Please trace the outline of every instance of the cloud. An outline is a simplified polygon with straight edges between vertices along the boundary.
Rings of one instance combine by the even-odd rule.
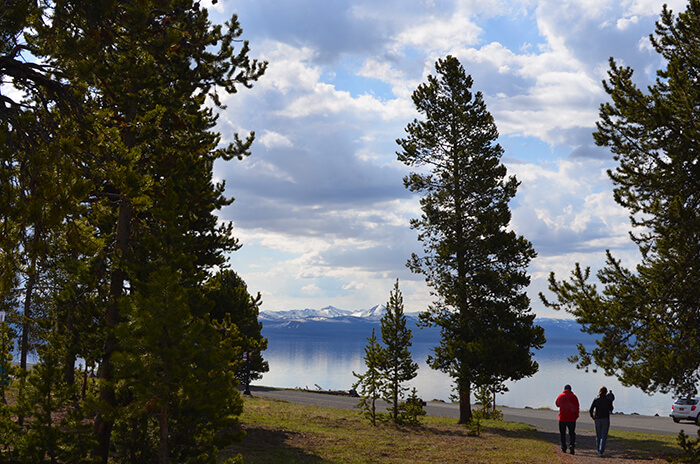
[[[513,228],[532,241],[540,255],[549,255],[563,253],[598,253],[602,250],[630,247],[628,213],[614,202],[611,185],[606,173],[610,161],[585,158],[583,159],[559,159],[552,168],[541,165],[526,164],[508,165],[509,170],[522,182],[517,199],[517,206],[513,210]]]
[[[319,293],[320,289],[316,284],[310,284],[305,286],[301,289],[302,293],[306,294],[307,295],[313,295]]]
[[[635,15],[632,16],[627,18],[619,18],[616,24],[618,29],[623,30],[627,29],[631,24],[635,24],[639,22],[639,17]]]
[[[420,19],[418,23],[409,27],[397,35],[395,39],[397,48],[417,48],[429,51],[435,50],[440,51],[450,49],[455,43],[468,44],[473,44],[477,42],[482,32],[481,28],[474,24],[464,12],[459,11],[449,16],[433,16]]]
[[[286,309],[332,305],[349,309],[365,308],[386,301],[395,279],[400,278],[408,311],[424,309],[432,299],[421,275],[413,275],[404,265],[411,253],[422,251],[409,222],[420,214],[417,197],[404,189],[402,179],[409,170],[396,160],[396,138],[404,137],[406,124],[418,116],[411,100],[412,91],[434,71],[434,61],[451,52],[474,78],[474,91],[482,91],[501,135],[500,142],[506,149],[508,170],[522,182],[512,206],[514,230],[531,240],[540,256],[532,263],[533,291],[545,289],[549,269],[564,277],[577,260],[598,269],[608,247],[630,264],[638,258],[629,239],[627,213],[612,200],[612,186],[604,171],[615,166],[610,150],[592,145],[599,105],[608,99],[602,88],[610,56],[634,68],[640,87],[650,83],[662,62],[647,42],[664,1],[568,0],[476,1],[470,0],[391,0],[287,1],[260,0],[226,5],[226,14],[237,13],[254,56],[269,61],[269,69],[252,90],[245,89],[224,99],[229,108],[221,113],[218,128],[225,142],[254,130],[258,134],[251,157],[243,161],[215,164],[216,177],[227,181],[227,193],[237,200],[219,213],[223,220],[232,220],[244,248],[231,256],[231,264],[255,291],[262,291],[266,309]],[[678,12],[686,2],[674,0],[671,6]],[[547,311],[533,303],[541,315]]]
[[[283,135],[272,131],[266,130],[260,138],[260,142],[266,149],[281,148],[285,148],[292,147],[293,145],[290,139]]]

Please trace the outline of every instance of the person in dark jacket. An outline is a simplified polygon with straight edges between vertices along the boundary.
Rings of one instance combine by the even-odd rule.
[[[595,423],[596,439],[596,445],[598,453],[601,457],[604,453],[610,425],[610,415],[613,410],[613,402],[614,396],[608,394],[608,389],[604,386],[600,388],[598,396],[593,401],[589,410],[590,415],[593,419]]]
[[[567,448],[566,439],[566,432],[568,428],[570,437],[569,446],[569,450],[571,454],[575,454],[576,434],[575,435],[576,420],[578,419],[580,410],[578,398],[572,391],[571,386],[567,384],[564,388],[564,390],[557,398],[555,403],[559,410],[559,426],[562,452],[566,452]]]

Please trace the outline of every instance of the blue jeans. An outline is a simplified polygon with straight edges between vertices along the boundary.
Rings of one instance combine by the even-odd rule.
[[[610,420],[608,416],[607,418],[599,418],[594,420],[595,424],[596,438],[596,444],[597,450],[599,454],[603,454],[605,450],[610,424]]]

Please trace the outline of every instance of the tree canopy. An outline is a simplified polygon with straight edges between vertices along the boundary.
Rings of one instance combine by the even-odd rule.
[[[235,323],[240,339],[238,344],[243,352],[247,361],[246,365],[242,364],[236,369],[236,377],[241,383],[260,379],[264,373],[269,371],[269,366],[262,356],[262,352],[267,349],[267,339],[262,336],[262,324],[258,319],[262,299],[260,292],[255,296],[251,295],[244,280],[232,270],[228,269],[217,273],[207,283],[205,289],[207,299],[214,304],[209,313],[210,317],[218,324]]]
[[[700,275],[700,162],[698,155],[700,124],[700,83],[697,77],[700,72],[700,1],[691,0],[686,10],[676,16],[665,6],[650,40],[656,52],[663,57],[666,67],[657,71],[656,83],[646,89],[640,89],[634,81],[633,68],[619,65],[612,57],[604,87],[611,100],[601,105],[595,140],[598,145],[609,147],[619,165],[608,173],[614,185],[614,200],[629,211],[632,228],[631,238],[639,249],[641,260],[635,269],[626,268],[608,249],[606,263],[597,273],[602,290],[590,281],[590,269],[577,263],[569,280],[559,281],[551,273],[549,287],[557,299],[550,301],[542,294],[543,301],[553,307],[566,309],[582,324],[584,332],[600,335],[595,348],[579,347],[579,365],[584,368],[594,363],[610,375],[616,375],[624,385],[635,386],[649,393],[658,391],[686,395],[696,393],[700,379]]]
[[[21,332],[22,357],[30,348],[39,352],[39,365],[20,374],[17,403],[9,407],[18,418],[17,424],[0,423],[3,448],[11,450],[13,460],[39,462],[47,455],[54,462],[169,462],[216,462],[217,449],[234,438],[242,403],[236,388],[236,370],[242,362],[244,327],[255,327],[259,300],[248,301],[256,310],[218,320],[205,288],[212,275],[226,267],[226,254],[239,248],[230,223],[219,222],[216,212],[233,201],[224,195],[225,184],[213,181],[214,161],[247,157],[254,135],[223,146],[215,129],[220,92],[232,93],[251,86],[264,72],[267,65],[252,59],[235,15],[226,25],[211,24],[207,10],[193,0],[144,1],[140,2],[69,0],[42,2],[13,0],[4,3],[0,23],[0,77],[22,92],[21,97],[0,96],[0,142],[0,183],[0,297],[11,323]],[[52,424],[51,413],[59,409],[70,412],[64,422]],[[31,416],[34,425],[46,418],[46,428],[27,428],[22,419]],[[99,382],[89,382],[88,370],[98,368]],[[84,438],[71,444],[69,436]],[[90,434],[88,418],[95,418]],[[84,376],[79,387],[75,374]]]
[[[515,195],[518,185],[516,177],[506,177],[506,167],[499,162],[504,150],[496,142],[498,134],[493,118],[487,110],[481,92],[471,92],[473,81],[456,58],[449,56],[436,62],[434,74],[413,93],[413,103],[425,119],[412,121],[406,128],[407,137],[396,141],[402,149],[397,158],[410,167],[422,168],[403,178],[407,189],[424,194],[420,200],[422,216],[411,221],[411,227],[417,230],[424,249],[423,255],[414,254],[407,264],[411,270],[424,275],[436,300],[430,308],[421,314],[422,324],[441,327],[442,341],[428,361],[432,368],[447,372],[454,378],[460,401],[460,423],[471,419],[470,397],[473,386],[499,383],[506,379],[516,380],[534,374],[538,366],[532,359],[532,350],[540,348],[544,342],[544,329],[533,325],[534,318],[525,289],[530,283],[526,267],[536,254],[529,241],[508,228],[511,217],[508,203]]]

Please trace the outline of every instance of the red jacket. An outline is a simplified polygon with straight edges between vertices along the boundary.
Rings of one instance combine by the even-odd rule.
[[[577,420],[579,416],[579,401],[575,394],[570,390],[564,390],[564,392],[558,396],[555,403],[558,408],[559,406],[559,421],[568,422],[572,422]]]

